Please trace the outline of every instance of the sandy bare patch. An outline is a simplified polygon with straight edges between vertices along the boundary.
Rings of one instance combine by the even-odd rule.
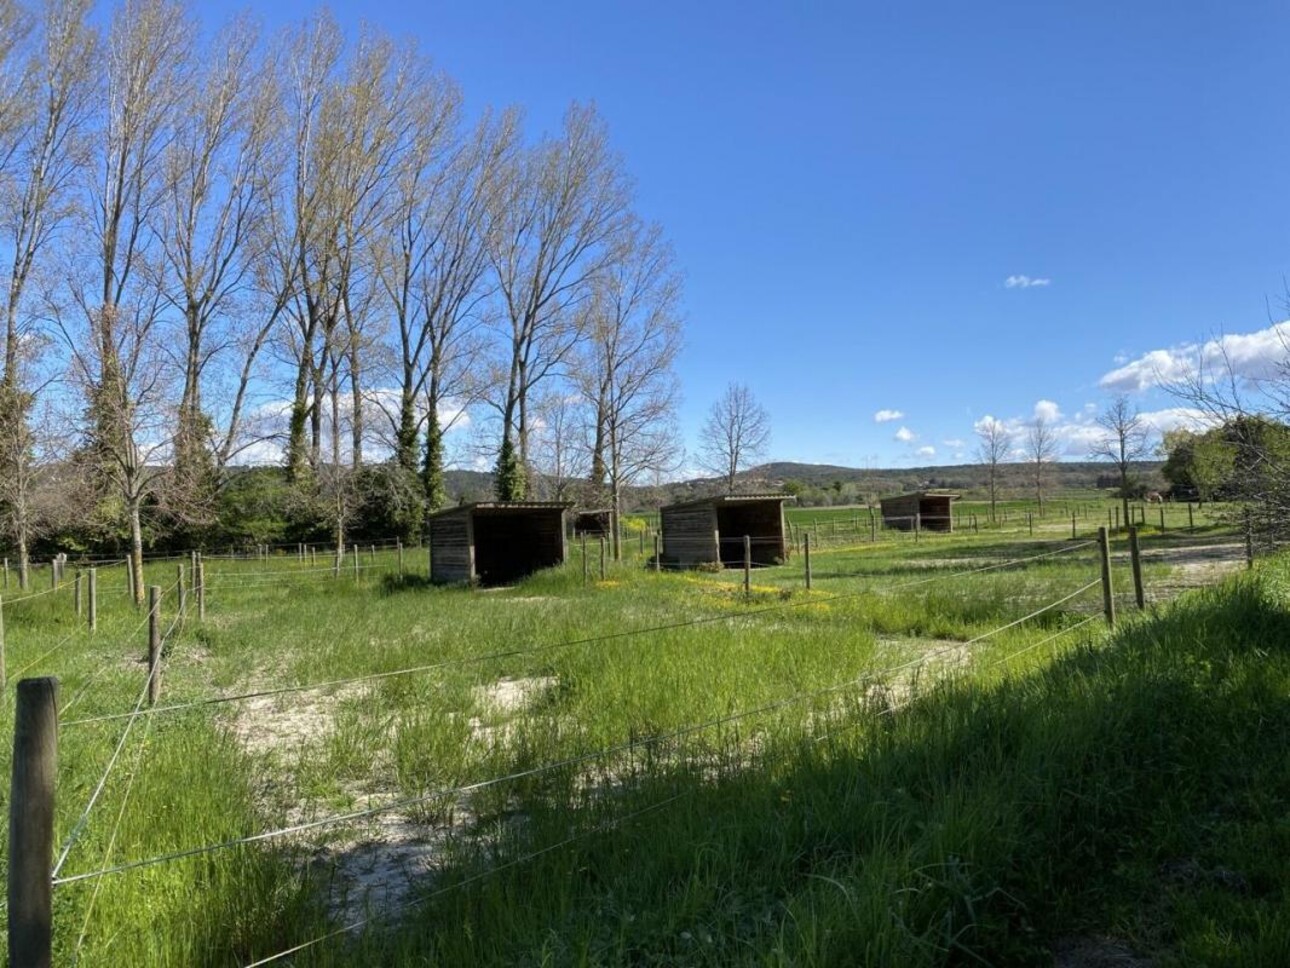
[[[513,679],[505,678],[485,686],[476,686],[473,692],[475,701],[478,705],[509,713],[520,711],[528,707],[537,698],[557,685],[558,681],[556,677],[545,676]]]

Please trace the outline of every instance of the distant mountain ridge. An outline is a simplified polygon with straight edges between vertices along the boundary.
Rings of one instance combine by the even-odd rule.
[[[837,465],[771,461],[737,475],[741,491],[779,491],[785,488],[815,490],[846,488],[861,500],[927,488],[953,489],[973,497],[982,494],[988,486],[987,469],[979,464],[934,465],[903,468],[856,468]],[[1046,487],[1054,491],[1094,489],[1115,473],[1113,466],[1105,462],[1055,462],[1046,466]],[[711,478],[697,478],[660,485],[628,489],[627,504],[633,507],[648,507],[712,493],[722,488],[719,482]],[[492,473],[472,470],[447,470],[444,483],[453,499],[462,502],[490,500],[494,497]],[[1000,464],[998,486],[1001,497],[1029,495],[1033,490],[1033,466],[1022,463]],[[1143,461],[1134,463],[1135,474],[1151,489],[1162,488],[1161,461]],[[537,497],[544,496],[539,482]]]

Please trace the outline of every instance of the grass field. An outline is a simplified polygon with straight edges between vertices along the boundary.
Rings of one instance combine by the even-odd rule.
[[[9,676],[58,675],[62,704],[56,842],[67,849],[55,889],[55,963],[240,966],[322,938],[289,958],[295,964],[881,964],[1040,963],[1055,946],[1105,934],[1182,963],[1261,964],[1288,944],[1284,873],[1258,843],[1286,844],[1285,572],[1278,564],[1222,589],[1166,603],[1186,585],[1214,582],[1239,548],[1215,533],[1147,535],[1149,612],[1136,613],[1123,555],[1114,570],[1122,627],[1110,638],[1102,620],[1095,547],[1052,534],[987,533],[822,539],[807,593],[799,559],[758,571],[746,596],[740,571],[653,574],[629,539],[627,559],[585,583],[579,558],[508,589],[481,591],[427,587],[424,558],[409,549],[403,575],[391,550],[364,559],[358,580],[281,555],[262,561],[207,560],[207,622],[190,615],[168,636],[160,704],[155,714],[131,717],[145,682],[143,615],[127,602],[121,568],[100,571],[100,629],[92,638],[74,618],[69,590],[4,604]],[[1178,869],[1149,910],[1138,903],[1161,863]],[[176,562],[149,564],[149,583],[174,585]],[[163,606],[165,627],[175,618],[173,590]],[[1219,768],[1222,789],[1194,773]],[[1,720],[12,734],[12,686]],[[167,858],[95,877],[99,870]]]

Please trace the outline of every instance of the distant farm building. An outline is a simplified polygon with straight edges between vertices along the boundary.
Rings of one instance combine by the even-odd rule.
[[[573,533],[577,538],[584,535],[591,538],[608,537],[612,535],[613,529],[614,513],[612,509],[599,509],[578,511],[573,514]]]
[[[566,558],[565,516],[570,505],[562,503],[534,502],[485,502],[464,505],[438,512],[429,518],[430,576],[435,583],[468,582],[494,586],[513,582],[538,570],[562,564]]]
[[[920,491],[908,494],[880,499],[881,513],[884,527],[896,530],[913,531],[917,525],[919,530],[946,532],[953,532],[953,518],[952,503],[959,498],[958,494],[949,492]]]
[[[767,494],[763,495],[735,495],[707,498],[670,505],[661,509],[662,564],[676,567],[689,567],[720,562],[728,567],[742,566],[744,558],[744,536],[751,538],[751,559],[753,564],[768,565],[781,563],[787,555],[783,506],[789,495]]]

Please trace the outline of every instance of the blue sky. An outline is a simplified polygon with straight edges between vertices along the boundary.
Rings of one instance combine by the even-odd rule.
[[[1093,415],[1115,389],[1130,389],[1143,411],[1163,412],[1178,404],[1151,387],[1144,368],[1185,356],[1214,333],[1255,334],[1277,320],[1290,257],[1286,161],[1290,154],[1283,39],[1290,34],[1290,4],[1269,2],[904,3],[346,3],[331,8],[351,31],[364,17],[398,35],[410,34],[460,82],[471,105],[518,103],[526,108],[532,129],[553,129],[569,100],[595,100],[636,182],[641,213],[664,224],[687,275],[683,426],[691,441],[710,403],[730,380],[747,383],[772,415],[774,458],[861,465],[951,462],[971,451],[974,423],[989,415],[1020,424],[1039,408],[1061,423],[1071,457],[1082,456]],[[290,1],[260,12],[271,29],[305,16],[314,4]],[[1282,345],[1265,334],[1249,337],[1254,367]]]

